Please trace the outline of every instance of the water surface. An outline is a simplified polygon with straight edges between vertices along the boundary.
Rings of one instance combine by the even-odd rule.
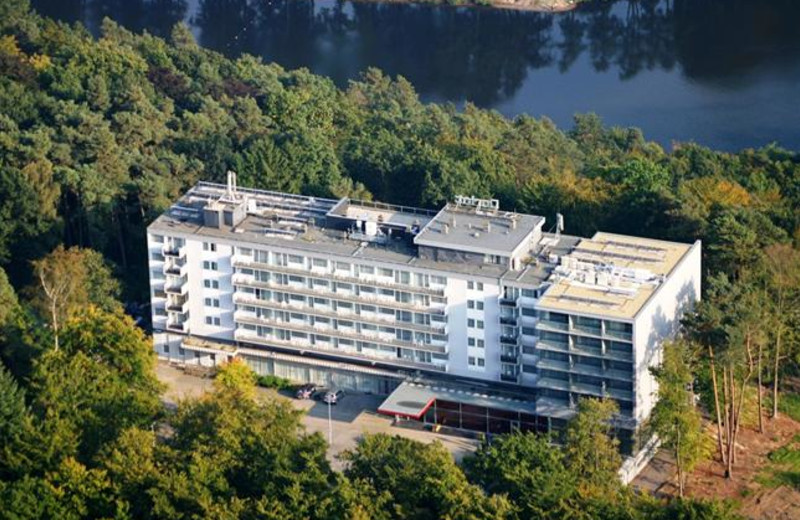
[[[800,149],[800,0],[624,0],[589,3],[572,12],[558,14],[406,4],[385,4],[324,0],[33,0],[33,5],[44,14],[68,21],[81,21],[96,34],[105,15],[131,29],[166,36],[177,21],[187,21],[201,44],[234,57],[246,51],[289,68],[304,67],[330,77],[341,87],[371,65],[410,79],[424,101],[471,102],[512,116],[522,113],[552,118],[562,128],[570,128],[573,113],[594,111],[610,124],[642,127],[647,137],[668,146],[674,141],[695,141],[718,149],[733,150],[776,142],[787,148]]]

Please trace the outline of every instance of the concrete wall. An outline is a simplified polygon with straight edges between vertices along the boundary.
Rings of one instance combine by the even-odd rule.
[[[638,314],[634,322],[633,330],[634,338],[634,389],[636,396],[634,407],[634,416],[639,424],[648,417],[656,401],[657,384],[649,369],[661,363],[664,341],[673,338],[680,328],[680,318],[694,307],[694,302],[700,299],[701,287],[701,245],[698,240],[683,259],[676,266],[668,280],[661,285]]]

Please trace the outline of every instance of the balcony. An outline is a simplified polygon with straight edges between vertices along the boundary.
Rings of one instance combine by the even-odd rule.
[[[566,322],[562,322],[545,319],[540,319],[538,325],[539,328],[543,330],[552,330],[560,332],[569,331],[569,324]]]
[[[517,303],[517,301],[515,298],[511,298],[503,296],[502,295],[499,299],[499,303],[501,307],[516,307]]]
[[[519,373],[501,373],[500,376],[500,380],[506,382],[519,384]]]
[[[167,302],[166,309],[171,312],[184,313],[188,312],[188,298],[174,298],[170,297]]]
[[[500,323],[504,325],[516,326],[517,322],[517,318],[516,316],[512,316],[502,315],[500,318]]]
[[[501,335],[500,338],[500,343],[506,345],[517,345],[518,341],[517,336]]]
[[[164,269],[164,273],[168,275],[175,276],[180,276],[186,273],[186,262],[178,263],[174,261],[170,261],[165,264]]]
[[[165,257],[176,258],[180,258],[184,257],[185,253],[185,247],[181,246],[180,247],[173,245],[165,245],[162,252]]]
[[[166,292],[162,289],[157,289],[153,291],[153,298],[158,299],[162,299],[166,298]]]
[[[180,323],[167,321],[166,328],[169,330],[177,332],[186,332],[188,328],[185,323]]]
[[[617,330],[606,328],[605,331],[605,336],[611,338],[620,340],[628,342],[631,342],[633,338],[632,336],[632,332]]]
[[[511,364],[515,365],[519,363],[519,354],[515,352],[502,352],[500,357],[501,363]]]

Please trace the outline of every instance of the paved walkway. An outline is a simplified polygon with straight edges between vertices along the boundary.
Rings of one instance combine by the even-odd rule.
[[[473,439],[457,436],[439,434],[414,428],[394,425],[392,418],[377,414],[376,409],[384,398],[374,395],[350,393],[337,405],[330,407],[331,417],[330,424],[328,420],[328,405],[318,401],[292,399],[279,394],[275,390],[259,388],[259,392],[263,395],[289,400],[296,408],[307,411],[302,420],[308,432],[320,432],[327,440],[329,435],[329,423],[332,431],[332,441],[329,446],[328,457],[334,467],[338,469],[342,467],[336,456],[343,451],[354,447],[363,433],[384,433],[401,436],[423,442],[439,441],[451,452],[457,461],[476,449],[478,442]],[[174,406],[179,400],[201,395],[212,388],[212,380],[188,375],[165,363],[159,363],[156,370],[157,376],[167,387],[163,400],[169,405]]]

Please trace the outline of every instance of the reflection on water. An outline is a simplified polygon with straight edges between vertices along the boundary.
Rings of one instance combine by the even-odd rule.
[[[671,139],[692,140],[727,149],[764,144],[775,139],[789,147],[800,148],[800,109],[794,101],[800,84],[800,33],[795,26],[800,17],[800,2],[793,0],[628,0],[591,2],[570,13],[557,14],[400,4],[358,3],[332,0],[34,0],[33,4],[45,14],[69,21],[80,20],[96,33],[103,17],[108,15],[127,27],[165,36],[176,21],[187,20],[201,44],[233,57],[245,51],[291,68],[302,67],[330,76],[341,86],[371,65],[410,79],[423,99],[461,103],[466,100],[513,115],[523,112],[548,116],[567,127],[573,112],[596,111],[610,123],[643,126],[648,136],[667,144]]]

